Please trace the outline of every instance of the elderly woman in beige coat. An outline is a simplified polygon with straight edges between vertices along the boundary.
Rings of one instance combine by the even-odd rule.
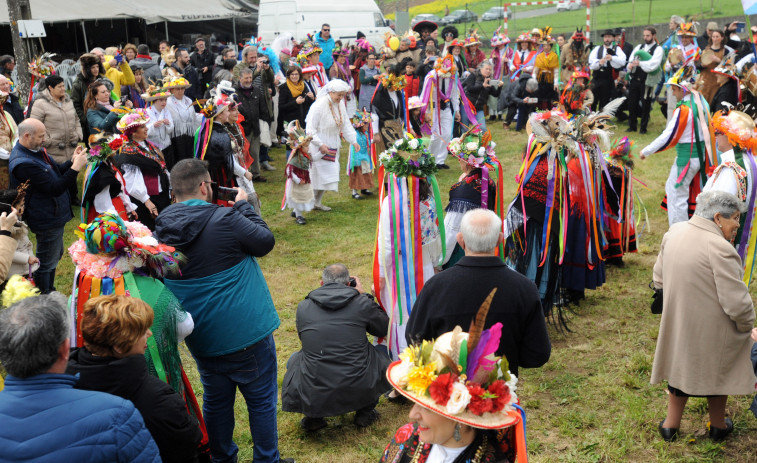
[[[689,221],[674,224],[663,238],[660,252],[654,268],[654,286],[663,289],[663,310],[651,378],[652,385],[667,380],[670,393],[666,419],[659,424],[659,431],[664,440],[669,442],[677,438],[684,408],[689,396],[707,397],[711,425],[709,435],[715,442],[724,439],[733,429],[731,418],[725,418],[725,408],[728,395],[746,395],[754,392],[756,379],[750,359],[751,341],[750,336],[755,319],[752,301],[742,277],[742,263],[732,243],[739,226],[739,219],[743,204],[735,195],[721,191],[709,191],[698,195],[696,213]]]
[[[41,121],[45,126],[47,134],[44,146],[48,154],[58,163],[62,163],[71,159],[75,149],[82,140],[82,129],[79,123],[73,103],[66,93],[64,80],[56,74],[45,79],[46,87],[35,101],[32,107],[30,117]]]

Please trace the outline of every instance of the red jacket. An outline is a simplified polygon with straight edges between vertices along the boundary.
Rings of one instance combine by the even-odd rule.
[[[406,81],[405,94],[406,99],[406,103],[409,98],[415,96],[419,96],[420,92],[420,84],[421,86],[420,78],[416,75],[407,75],[406,73],[405,77]]]

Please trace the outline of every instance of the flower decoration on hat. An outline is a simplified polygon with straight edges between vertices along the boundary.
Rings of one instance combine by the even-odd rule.
[[[436,72],[439,77],[447,78],[453,76],[457,71],[454,58],[451,54],[449,54],[443,58],[439,58],[436,62],[434,68]]]
[[[191,85],[187,79],[182,76],[177,76],[173,77],[170,77],[165,80],[163,84],[163,88],[167,90],[176,89],[185,89],[191,87]]]
[[[728,111],[717,111],[713,116],[711,120],[711,124],[716,134],[723,134],[727,136],[729,141],[732,145],[737,146],[744,150],[748,149],[757,152],[757,133],[755,133],[755,122],[751,117],[742,111],[734,110]]]
[[[473,30],[470,35],[467,36],[465,40],[464,47],[470,47],[476,45],[480,45],[481,43],[477,30]]]
[[[492,39],[491,37],[490,43],[492,47],[496,47],[500,45],[506,45],[510,43],[510,38],[505,34],[501,34],[501,25],[493,34]]]
[[[364,110],[358,110],[351,118],[352,127],[357,128],[361,127],[365,125],[370,125],[372,121],[371,112]]]
[[[332,55],[336,57],[339,56],[349,56],[350,52],[350,48],[349,43],[343,45],[340,41],[337,41],[334,48],[332,52]]]
[[[674,85],[679,87],[683,90],[685,94],[689,93],[695,81],[694,71],[692,66],[684,65],[674,74],[668,80],[665,84],[668,85]]]
[[[447,149],[450,154],[476,168],[485,168],[493,171],[498,163],[494,150],[496,145],[492,140],[491,134],[488,130],[482,133],[477,127],[473,127],[463,134],[458,138],[453,138],[448,145]]]
[[[425,105],[422,99],[418,96],[413,96],[408,99],[408,109],[410,110],[424,107]]]
[[[38,78],[42,78],[56,74],[55,69],[56,62],[52,61],[52,57],[57,56],[53,53],[47,52],[31,61],[28,65],[29,72],[34,76]]]
[[[403,74],[399,76],[394,75],[390,73],[382,74],[380,82],[385,89],[392,91],[400,91],[405,88],[407,84],[405,75]]]
[[[170,89],[163,87],[159,87],[153,84],[150,84],[145,93],[141,95],[142,99],[146,102],[149,102],[170,97],[171,96]]]
[[[420,138],[416,138],[407,132],[404,137],[395,141],[393,145],[386,150],[379,154],[378,159],[387,171],[392,173],[398,177],[407,177],[411,175],[418,177],[427,177],[435,174],[438,170],[434,156],[429,152],[427,140]]]
[[[150,118],[146,111],[142,108],[138,108],[129,111],[121,117],[119,121],[116,126],[118,130],[122,132],[122,133],[126,132],[128,128],[149,124]]]
[[[466,334],[458,325],[453,331],[442,334],[435,340],[424,340],[421,344],[410,346],[400,355],[400,360],[391,364],[387,370],[387,378],[399,393],[411,400],[449,419],[480,429],[498,429],[517,424],[521,416],[515,411],[517,377],[509,372],[507,359],[496,355],[502,337],[502,324],[498,322],[484,330],[486,317],[496,288],[487,296]]]
[[[144,225],[138,222],[125,222],[114,212],[107,212],[97,216],[90,225],[82,223],[74,232],[80,239],[71,245],[68,250],[78,270],[85,272],[96,278],[118,278],[124,273],[145,268],[151,276],[161,277],[178,271],[179,264],[184,261],[184,256],[172,247],[161,244],[152,236],[152,232]]]
[[[682,36],[697,37],[697,23],[692,21],[690,22],[685,22],[679,25],[679,27],[676,32],[677,36]]]
[[[100,133],[102,134],[91,135],[89,139],[89,144],[90,148],[87,152],[87,161],[93,163],[98,163],[106,160],[118,152],[123,145],[129,140],[126,136],[119,134],[115,134],[109,135]]]
[[[300,127],[298,119],[288,123],[286,131],[289,137],[287,143],[292,151],[301,150],[303,154],[310,158],[308,151],[310,142],[312,140],[313,136],[307,133],[305,129]]]
[[[518,36],[516,40],[516,43],[526,42],[530,43],[534,43],[534,39],[528,32],[524,32]]]

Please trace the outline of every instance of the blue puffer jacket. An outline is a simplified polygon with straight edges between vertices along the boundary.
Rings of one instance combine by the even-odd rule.
[[[4,390],[0,392],[0,462],[21,462],[53,463],[63,462],[96,463],[125,462],[152,463],[161,461],[157,446],[145,427],[142,417],[131,402],[106,393],[72,389],[78,377],[62,374],[43,374],[24,379],[7,376]]]
[[[327,72],[333,64],[333,58],[332,54],[335,46],[335,41],[333,37],[326,39],[321,36],[320,30],[315,36],[316,43],[322,50],[320,57],[320,61],[323,65]]]

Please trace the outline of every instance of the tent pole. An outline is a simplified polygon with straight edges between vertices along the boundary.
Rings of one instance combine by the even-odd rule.
[[[166,42],[167,41],[169,41],[168,25],[167,21],[164,21],[165,29]]]
[[[235,17],[232,17],[232,24],[233,38],[232,42],[236,49],[237,43],[237,37],[236,26]]]
[[[128,21],[125,17],[124,19],[125,27],[124,32],[125,30],[126,39],[126,43],[129,43],[129,38],[128,25]]]
[[[85,22],[83,21],[81,21],[81,25],[83,33],[84,43],[84,47],[85,53],[89,50],[88,45],[86,31],[85,26]]]

